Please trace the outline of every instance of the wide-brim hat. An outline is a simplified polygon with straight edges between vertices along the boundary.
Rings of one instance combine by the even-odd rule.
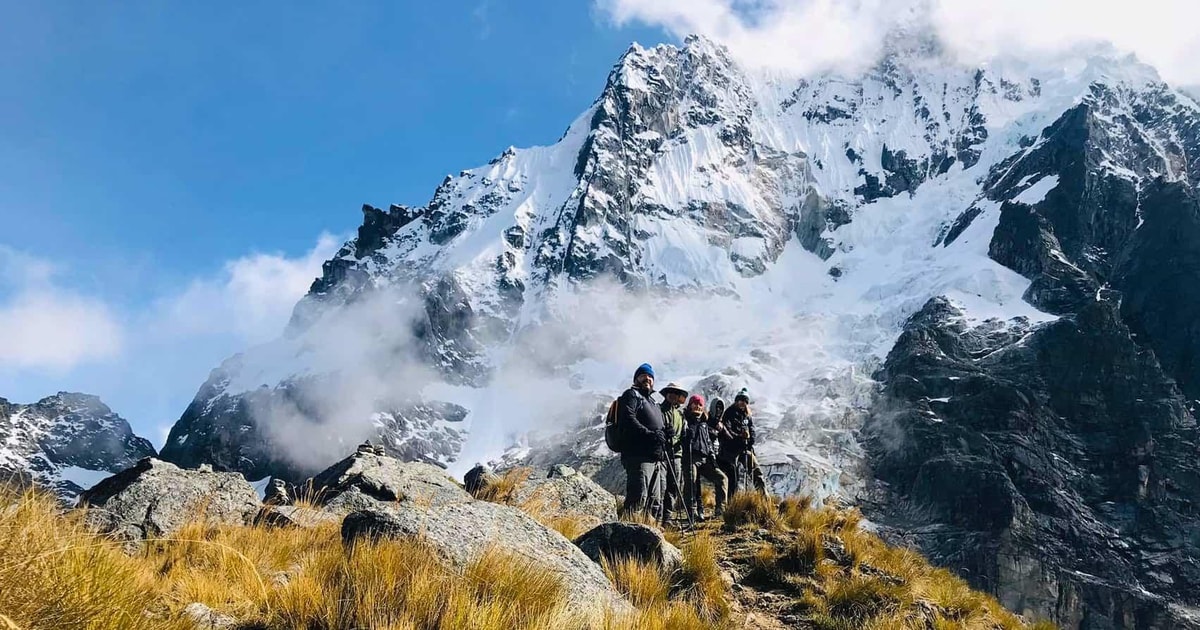
[[[688,391],[674,383],[670,383],[658,391],[660,394],[665,395],[669,393],[677,393],[683,395],[685,398],[688,394]]]

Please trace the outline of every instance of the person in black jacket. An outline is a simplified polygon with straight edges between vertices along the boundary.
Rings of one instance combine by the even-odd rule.
[[[617,405],[617,424],[621,439],[621,461],[627,475],[626,496],[621,512],[623,517],[639,510],[655,516],[661,513],[664,481],[663,462],[666,457],[665,448],[667,440],[664,430],[664,422],[661,408],[651,397],[654,391],[654,370],[649,364],[643,364],[635,371],[633,385],[620,396]]]
[[[751,475],[755,489],[765,494],[765,480],[753,451],[756,436],[751,416],[750,403],[748,391],[744,388],[736,395],[734,404],[725,410],[720,426],[720,445],[717,457],[719,465],[728,478],[730,497],[739,491],[738,467],[739,463],[744,466]]]
[[[683,451],[683,465],[684,493],[686,508],[694,520],[703,520],[703,504],[700,497],[700,488],[699,477],[703,476],[713,484],[716,499],[715,516],[719,517],[723,514],[726,498],[727,476],[717,467],[711,429],[703,395],[692,395],[684,412],[685,425]]]

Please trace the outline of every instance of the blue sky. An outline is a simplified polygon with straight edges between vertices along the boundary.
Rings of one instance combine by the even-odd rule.
[[[424,203],[445,174],[484,163],[507,147],[551,143],[599,93],[608,70],[631,41],[653,43],[666,37],[658,30],[616,27],[585,1],[542,0],[462,2],[232,3],[216,11],[211,3],[25,3],[0,2],[0,121],[0,344],[0,396],[26,403],[63,388],[97,393],[155,442],[182,411],[210,369],[231,353],[272,336],[322,259],[359,225],[361,204]]]

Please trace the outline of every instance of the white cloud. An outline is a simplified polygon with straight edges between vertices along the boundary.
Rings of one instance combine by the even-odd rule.
[[[124,344],[124,335],[121,326],[109,307],[101,301],[55,284],[55,266],[45,261],[0,245],[0,368],[6,371],[29,369],[59,371],[69,370],[79,364],[109,359],[119,354]]]
[[[279,254],[253,254],[228,262],[216,276],[194,279],[181,292],[151,300],[145,309],[121,308],[63,285],[60,280],[73,270],[59,270],[52,262],[0,245],[0,370],[11,373],[31,370],[64,373],[86,364],[107,363],[119,368],[119,359],[132,359],[126,363],[154,362],[154,357],[165,356],[176,362],[198,343],[216,344],[232,352],[249,344],[260,343],[280,335],[289,318],[293,307],[320,274],[322,262],[331,257],[339,245],[339,239],[324,233],[309,252],[294,258]]]
[[[678,37],[697,32],[726,44],[734,55],[748,64],[800,72],[857,68],[874,60],[886,35],[898,27],[932,29],[950,51],[973,63],[1003,54],[1027,57],[1067,51],[1077,46],[1107,41],[1157,67],[1166,80],[1178,83],[1200,83],[1200,65],[1193,62],[1200,53],[1200,5],[1193,0],[1142,0],[1138,2],[1096,2],[1088,0],[1007,0],[998,3],[981,0],[596,0],[598,8],[619,25],[635,22],[662,28]]]
[[[164,335],[231,335],[246,343],[261,343],[281,334],[295,304],[308,290],[314,279],[320,275],[322,263],[336,253],[340,240],[328,234],[322,234],[315,246],[304,255],[294,258],[278,254],[253,254],[228,262],[216,277],[194,280],[182,293],[160,300],[156,309],[150,314],[152,327]]]

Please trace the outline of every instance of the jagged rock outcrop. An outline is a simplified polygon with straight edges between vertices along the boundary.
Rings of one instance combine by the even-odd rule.
[[[1195,588],[1200,582],[1200,542],[1185,532],[1200,531],[1200,450],[1193,402],[1196,374],[1190,357],[1200,349],[1191,324],[1200,314],[1192,284],[1200,273],[1200,214],[1195,186],[1197,163],[1187,158],[1200,142],[1195,106],[1159,85],[1143,91],[1095,84],[1081,103],[1068,110],[1025,149],[994,167],[985,185],[1000,215],[989,244],[989,256],[1031,280],[1025,300],[1062,318],[1038,325],[1023,320],[978,322],[948,300],[934,299],[909,320],[879,376],[886,386],[865,428],[874,473],[881,481],[868,515],[897,529],[894,533],[998,596],[1008,607],[1048,617],[1068,628],[1197,628]],[[976,211],[959,217],[969,225]]]
[[[1200,583],[1200,545],[1185,532],[1200,531],[1200,469],[1197,465],[1197,425],[1173,381],[1163,373],[1152,353],[1134,343],[1112,304],[1095,301],[1070,316],[1037,327],[1021,321],[968,324],[962,312],[945,300],[933,300],[911,320],[884,367],[885,391],[865,429],[876,475],[884,483],[868,516],[894,528],[897,536],[915,544],[934,561],[955,568],[976,586],[993,592],[1011,609],[1051,618],[1070,628],[1173,628],[1170,602],[1195,603],[1195,586]]]
[[[30,405],[14,404],[0,397],[0,478],[15,475],[25,481],[53,491],[67,501],[74,501],[79,493],[110,474],[127,468],[142,458],[157,456],[156,450],[149,441],[134,434],[127,421],[114,412],[97,397],[85,394],[61,392]]]
[[[669,575],[681,567],[683,563],[682,552],[664,538],[663,533],[659,530],[642,524],[621,522],[606,522],[588,531],[573,542],[590,558],[597,563],[618,561],[631,558],[642,562],[656,564]]]
[[[99,532],[130,541],[169,536],[191,521],[202,521],[216,524],[245,525],[251,523],[261,507],[257,493],[240,474],[184,470],[170,463],[147,457],[127,469],[102,481],[80,495],[78,504],[85,509],[88,524]]]

